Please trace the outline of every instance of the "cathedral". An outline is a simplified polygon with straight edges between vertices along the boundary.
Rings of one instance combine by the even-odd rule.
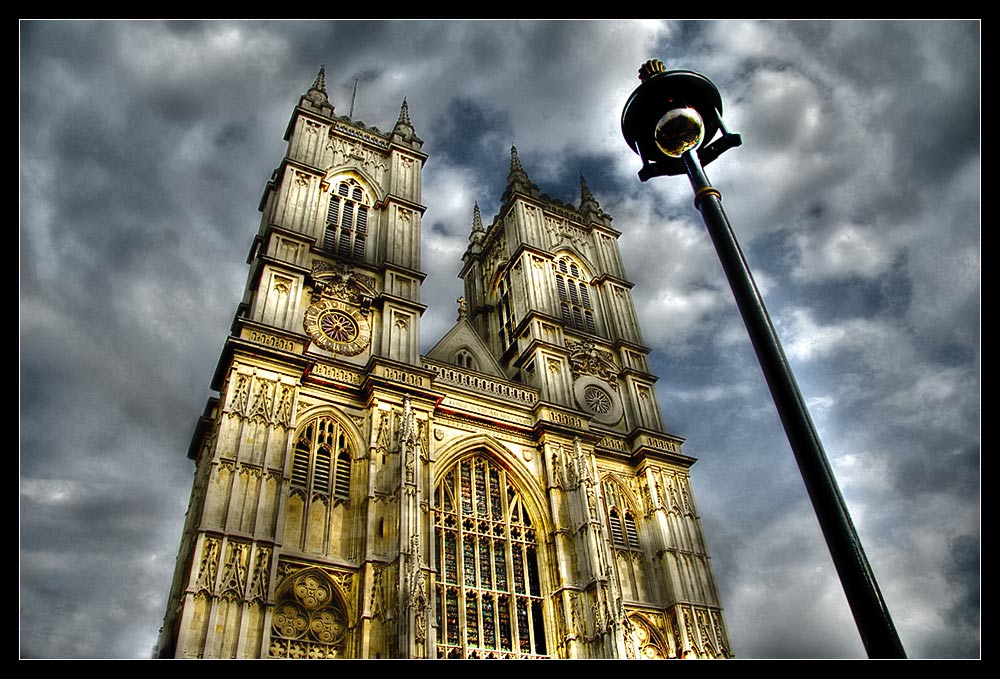
[[[689,480],[693,459],[682,451],[683,440],[665,429],[614,226],[582,179],[578,206],[551,199],[532,183],[514,148],[498,214],[487,225],[476,205],[460,275],[465,284],[453,327],[424,355],[420,353],[421,283],[422,168],[427,159],[404,100],[393,128],[386,132],[334,113],[322,70],[295,107],[285,133],[287,152],[263,190],[260,226],[250,249],[247,286],[211,384],[213,390],[187,453],[196,465],[192,493],[156,655],[181,658],[731,658],[731,647]]]

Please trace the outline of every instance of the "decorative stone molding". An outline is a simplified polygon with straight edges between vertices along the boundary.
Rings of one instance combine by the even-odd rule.
[[[615,363],[611,353],[597,348],[594,342],[587,340],[576,342],[567,342],[566,347],[570,352],[570,362],[571,370],[574,376],[591,375],[599,378],[609,383],[612,388],[617,389],[617,378],[620,372]]]
[[[215,586],[221,541],[216,537],[206,536],[204,540],[198,574],[195,585],[195,590],[196,594],[203,593],[212,596],[215,592]]]
[[[266,603],[268,591],[268,581],[270,568],[271,548],[258,546],[256,554],[256,561],[249,591],[247,598],[249,602],[256,603],[262,605]]]
[[[439,380],[460,386],[469,388],[482,393],[496,396],[528,405],[534,405],[538,400],[538,395],[534,390],[506,383],[494,378],[487,377],[480,373],[476,373],[451,366],[427,362],[423,362],[422,367],[435,372]]]
[[[360,129],[353,124],[343,122],[339,121],[335,121],[331,127],[330,132],[331,144],[337,144],[350,149],[352,152],[362,155],[365,151],[372,153],[369,149],[364,149],[361,145],[340,139],[334,136],[334,132],[359,140],[377,147],[384,150],[388,150],[389,146],[388,141],[380,136]]]
[[[231,541],[227,545],[225,562],[223,566],[219,589],[219,596],[230,601],[242,601],[246,591],[250,545],[246,543]]]
[[[311,273],[311,279],[313,291],[312,302],[322,299],[333,299],[340,300],[359,307],[366,312],[377,293],[376,282],[373,277],[354,270],[346,264],[339,262],[332,263],[320,260],[314,260]]]
[[[372,587],[369,598],[369,607],[372,617],[383,621],[388,617],[386,613],[387,607],[383,583],[383,573],[387,567],[380,565],[374,565],[372,571]]]
[[[545,225],[551,235],[553,247],[565,241],[566,242],[578,247],[585,247],[589,245],[589,236],[587,231],[574,225],[566,220],[550,215],[546,215],[545,220]]]

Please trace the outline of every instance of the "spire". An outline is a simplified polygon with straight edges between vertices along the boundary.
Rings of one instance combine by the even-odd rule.
[[[480,252],[482,248],[482,243],[485,237],[485,231],[482,224],[480,208],[477,201],[474,205],[474,210],[472,227],[469,238],[470,244],[470,251],[474,253]]]
[[[406,98],[404,96],[401,106],[396,126],[403,125],[413,128],[409,117],[408,106]]]
[[[326,95],[325,80],[325,65],[321,65],[320,69],[314,82],[310,90],[316,90]]]
[[[329,101],[325,85],[325,66],[321,65],[317,75],[312,85],[307,92],[301,99],[302,104],[314,109],[318,109],[321,113],[332,116],[334,108]]]
[[[583,217],[591,221],[600,221],[607,216],[600,207],[598,202],[588,186],[581,171],[580,177],[581,191],[581,196],[579,212]]]
[[[538,196],[539,190],[537,186],[532,183],[520,162],[516,147],[512,143],[511,152],[511,156],[510,169],[507,182],[507,187],[501,199],[506,201],[513,192],[517,191],[534,196]]]
[[[591,207],[599,211],[600,209],[598,202],[589,188],[586,182],[584,175],[581,172],[580,176],[581,192],[581,210],[586,210]]]
[[[581,189],[581,206],[592,201],[595,205],[597,202],[594,196],[590,190],[587,184],[584,176],[581,171],[580,177]]]
[[[396,140],[409,145],[416,149],[420,148],[423,142],[416,134],[410,119],[407,100],[404,98],[401,105],[399,115],[392,132],[392,137]]]
[[[474,204],[474,210],[472,230],[473,233],[484,232],[484,230],[481,218],[481,212],[477,201]]]
[[[511,173],[517,172],[524,173],[523,167],[520,162],[516,147],[516,146],[512,144],[511,151]]]

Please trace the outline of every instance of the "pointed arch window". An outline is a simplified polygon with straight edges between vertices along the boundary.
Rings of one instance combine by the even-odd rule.
[[[464,368],[473,370],[477,370],[477,364],[472,354],[466,348],[460,348],[455,355],[455,360],[458,366]]]
[[[602,489],[607,507],[609,528],[613,545],[617,548],[635,551],[641,550],[637,525],[634,512],[619,498],[620,492],[615,482],[608,479],[602,482]]]
[[[339,422],[329,417],[319,417],[306,425],[299,434],[293,452],[291,479],[291,485],[325,495],[332,495],[336,498],[345,500],[349,497],[351,473],[351,454],[346,435]]]
[[[567,256],[556,258],[555,265],[555,276],[561,316],[567,326],[592,334],[596,334],[596,328],[590,290],[586,275],[573,259]]]
[[[506,471],[484,454],[464,459],[446,474],[436,490],[435,547],[440,572],[437,587],[438,658],[520,658],[547,657],[538,560],[538,539],[520,493],[508,477]]]
[[[364,260],[371,202],[365,190],[356,180],[348,178],[339,182],[331,189],[322,248],[326,251],[345,259]]]

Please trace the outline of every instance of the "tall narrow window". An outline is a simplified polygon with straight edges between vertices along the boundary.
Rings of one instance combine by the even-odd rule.
[[[365,191],[355,179],[347,179],[340,182],[331,190],[323,242],[323,249],[330,253],[346,259],[363,260],[368,232],[370,201]]]
[[[300,433],[293,451],[291,478],[291,485],[326,495],[331,494],[337,498],[345,499],[349,497],[351,470],[351,456],[345,433],[337,421],[329,417],[320,417],[307,424]]]
[[[437,586],[438,658],[510,658],[547,657],[538,558],[538,540],[520,493],[502,468],[483,454],[463,460],[447,473],[436,490],[435,547],[441,576]]]
[[[586,276],[582,270],[571,258],[564,256],[557,259],[555,263],[556,286],[559,299],[561,316],[567,326],[592,334],[596,334],[596,329],[589,287]]]
[[[499,306],[501,328],[499,333],[501,346],[504,351],[514,342],[514,321],[511,304],[510,282],[507,275],[503,275],[499,281],[497,291]]]
[[[602,489],[607,507],[609,528],[613,545],[617,548],[635,551],[640,550],[639,535],[634,513],[624,505],[623,501],[619,499],[620,492],[614,482],[606,479],[602,484]]]

